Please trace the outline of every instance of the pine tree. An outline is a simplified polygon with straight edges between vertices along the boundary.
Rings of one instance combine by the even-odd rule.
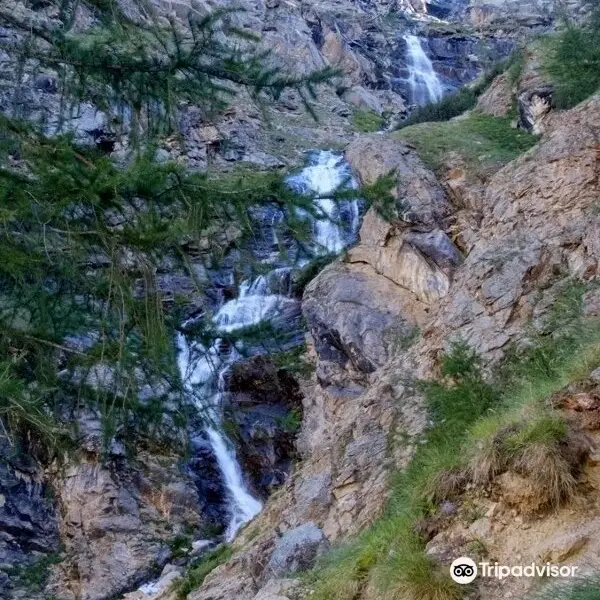
[[[47,124],[19,121],[18,109],[0,117],[0,433],[15,447],[24,442],[40,455],[49,458],[63,441],[73,439],[68,423],[73,408],[89,405],[102,412],[108,439],[117,425],[138,429],[164,423],[164,396],[180,393],[172,339],[178,320],[177,311],[165,312],[156,283],[156,267],[166,257],[185,268],[188,260],[181,246],[205,243],[218,253],[217,233],[233,223],[242,236],[252,234],[251,207],[266,201],[312,210],[310,200],[289,191],[280,175],[242,173],[224,180],[206,173],[186,173],[179,165],[155,162],[155,140],[173,130],[181,104],[200,105],[207,116],[216,114],[241,87],[261,103],[293,87],[308,105],[317,85],[336,75],[329,68],[300,77],[282,75],[270,53],[259,50],[256,37],[231,25],[232,11],[221,11],[201,17],[191,15],[186,24],[161,19],[142,4],[136,4],[132,15],[103,0],[90,6],[93,24],[84,31],[76,31],[78,0],[45,3],[53,17],[41,18],[35,11],[0,10],[0,17],[18,34],[19,46],[12,49],[16,94],[23,79],[38,71],[55,74],[61,96],[60,121],[63,131],[48,132]],[[81,103],[91,103],[106,114],[115,134],[128,138],[135,149],[125,166],[117,163],[98,146],[82,145],[69,130],[69,117]],[[137,391],[143,382],[152,382],[161,392],[156,397],[141,403]],[[303,230],[294,210],[287,210],[291,230]],[[185,417],[181,408],[173,409],[170,421]]]

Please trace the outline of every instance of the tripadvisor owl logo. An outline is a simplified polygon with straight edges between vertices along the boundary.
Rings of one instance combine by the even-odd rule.
[[[477,576],[477,565],[470,557],[459,557],[453,561],[450,567],[450,575],[455,582],[461,584],[468,584],[474,581]]]

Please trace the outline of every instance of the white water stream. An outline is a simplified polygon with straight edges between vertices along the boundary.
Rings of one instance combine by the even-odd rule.
[[[443,95],[443,87],[439,78],[433,67],[432,63],[423,48],[421,40],[417,36],[411,35],[404,36],[407,46],[407,65],[409,73],[407,81],[409,85],[411,94],[411,103],[420,106],[433,102],[439,101]]]
[[[303,169],[299,174],[288,178],[288,183],[294,188],[301,192],[315,194],[315,206],[323,216],[314,222],[313,233],[314,241],[322,252],[337,253],[343,249],[347,242],[345,238],[344,231],[339,222],[341,216],[338,203],[327,197],[332,194],[343,184],[354,188],[357,184],[352,178],[350,169],[341,156],[330,151],[321,151],[314,156],[311,164]],[[354,201],[349,203],[350,217],[350,229],[353,233],[358,229],[359,217],[358,204]]]
[[[207,422],[206,432],[217,462],[226,489],[230,520],[225,533],[227,540],[232,540],[241,527],[259,513],[263,505],[249,492],[232,444],[227,438],[222,428],[222,405],[226,387],[226,373],[234,362],[240,358],[239,348],[218,338],[208,349],[196,341],[189,341],[183,333],[178,333],[176,341],[178,350],[178,366],[185,392],[193,399]],[[287,180],[292,188],[315,194],[315,205],[323,216],[313,220],[313,235],[316,253],[338,253],[348,243],[348,233],[354,234],[358,230],[359,214],[357,201],[346,202],[345,228],[341,222],[340,204],[326,197],[344,184],[355,187],[348,167],[341,155],[323,151],[313,155],[310,165]],[[240,286],[238,297],[225,302],[213,317],[213,323],[219,332],[228,333],[274,319],[287,309],[297,307],[297,300],[287,296],[282,282],[292,267],[281,267],[250,281],[244,281]]]

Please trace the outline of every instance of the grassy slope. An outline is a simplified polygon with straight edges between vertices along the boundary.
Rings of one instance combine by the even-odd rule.
[[[474,112],[466,117],[444,122],[423,123],[404,128],[393,134],[398,138],[407,142],[415,147],[424,161],[436,172],[440,172],[450,153],[456,153],[462,157],[468,167],[477,172],[500,168],[537,143],[537,137],[512,127],[510,118],[498,118]]]

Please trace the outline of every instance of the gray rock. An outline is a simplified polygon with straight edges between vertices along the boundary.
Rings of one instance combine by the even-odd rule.
[[[344,94],[344,99],[351,104],[361,109],[365,109],[370,110],[380,115],[382,114],[383,110],[381,103],[374,93],[371,92],[361,86],[356,86]]]
[[[295,498],[297,506],[301,510],[303,518],[318,518],[319,515],[326,514],[328,508],[332,500],[331,486],[332,482],[330,472],[322,472],[302,479],[295,485]]]
[[[317,557],[325,551],[329,545],[328,541],[321,529],[313,523],[309,522],[285,533],[278,542],[267,566],[267,570],[275,576],[280,577],[288,573],[294,573],[307,570],[313,565]]]
[[[0,440],[0,564],[10,567],[23,567],[33,562],[43,554],[56,552],[59,548],[59,532],[56,508],[48,498],[48,489],[42,482],[42,471],[32,460],[24,456],[18,457],[11,455],[13,448],[3,445]],[[0,574],[0,597],[2,597],[3,581]]]
[[[374,184],[379,177],[395,172],[397,183],[392,192],[397,199],[397,209],[400,217],[406,222],[433,225],[441,222],[454,211],[441,186],[433,173],[423,162],[413,148],[398,140],[378,135],[360,136],[346,148],[346,158],[358,175],[362,184]]]
[[[600,288],[594,288],[584,294],[582,299],[583,309],[583,314],[587,317],[595,317],[600,316]]]
[[[154,158],[156,162],[160,163],[164,163],[170,160],[170,154],[166,149],[162,148],[158,148],[155,153]]]
[[[315,347],[320,359],[319,368],[327,361],[346,367],[350,366],[360,372],[369,373],[385,363],[395,348],[402,345],[402,341],[410,337],[419,323],[415,316],[419,310],[415,299],[407,292],[387,279],[378,275],[369,267],[360,264],[348,266],[342,263],[333,263],[321,272],[306,288],[303,303],[303,311],[315,343]],[[317,376],[324,375],[325,371],[321,370]]]
[[[404,239],[420,250],[426,256],[432,259],[440,268],[451,270],[459,265],[461,261],[461,254],[447,235],[441,230],[437,229],[429,232],[417,232],[411,231],[406,234]]]

